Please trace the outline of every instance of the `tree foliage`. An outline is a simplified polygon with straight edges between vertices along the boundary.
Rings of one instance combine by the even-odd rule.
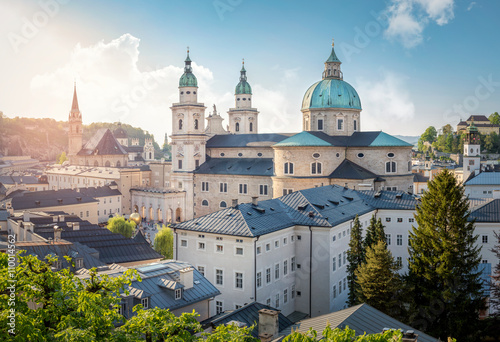
[[[118,313],[117,309],[121,299],[120,293],[128,294],[127,287],[133,279],[141,280],[136,270],[128,270],[122,276],[112,277],[102,274],[97,274],[95,269],[90,270],[89,278],[83,279],[76,276],[68,269],[54,271],[50,266],[57,261],[54,257],[48,257],[44,262],[31,255],[18,256],[18,263],[11,278],[8,269],[8,256],[4,253],[0,253],[0,323],[4,328],[11,321],[9,301],[11,280],[15,280],[16,293],[14,335],[9,333],[8,329],[0,329],[0,341],[60,341],[77,342],[106,341],[111,342],[168,341],[191,342],[214,341],[257,342],[249,333],[253,327],[241,329],[235,326],[218,328],[211,334],[196,335],[202,331],[202,326],[196,321],[197,314],[193,312],[176,316],[170,311],[157,308],[144,310],[139,303],[133,309],[135,315],[128,319]]]
[[[111,231],[115,233],[118,233],[122,235],[127,238],[131,238],[135,230],[135,222],[127,220],[122,216],[117,215],[113,217],[108,220],[107,228]]]
[[[426,130],[421,136],[419,139],[418,143],[418,147],[419,151],[424,151],[424,142],[427,142],[432,143],[436,140],[437,136],[437,131],[435,127],[431,126],[426,129]]]
[[[154,244],[154,248],[157,252],[161,254],[167,259],[173,259],[173,231],[168,226],[163,225],[160,231],[155,235]]]
[[[57,156],[57,162],[58,164],[62,164],[66,161],[68,160],[66,153],[66,152],[63,151],[60,155]]]
[[[362,228],[358,216],[356,215],[353,225],[351,229],[349,246],[349,250],[347,252],[347,258],[348,262],[347,269],[347,280],[349,285],[348,304],[350,307],[359,303],[357,296],[357,278],[355,273],[357,269],[365,260],[365,252],[362,235]]]
[[[326,342],[379,342],[395,342],[402,341],[402,333],[397,330],[388,330],[382,333],[372,334],[366,334],[358,336],[355,335],[355,331],[349,328],[348,326],[344,329],[337,328],[333,329],[328,325],[319,337],[317,331],[311,329],[306,333],[294,332],[285,338],[282,342],[315,342],[319,341]]]
[[[496,312],[496,316],[500,316],[500,263],[496,263],[493,273],[491,281],[491,289],[490,304],[492,309]],[[496,256],[499,261],[500,259],[500,233],[495,233],[496,243],[492,251]]]
[[[491,123],[494,124],[500,125],[500,116],[498,112],[493,112],[488,118]]]
[[[460,336],[462,340],[470,339],[477,330],[478,314],[483,305],[482,285],[478,268],[480,260],[480,248],[475,245],[478,236],[474,234],[474,223],[468,221],[469,213],[467,198],[464,197],[464,187],[460,185],[450,171],[444,170],[430,182],[428,190],[422,197],[421,204],[417,206],[415,218],[417,225],[410,233],[409,250],[409,272],[407,280],[411,288],[412,308],[412,325],[444,340],[451,335]]]
[[[401,280],[397,272],[399,268],[387,247],[386,241],[380,240],[366,250],[366,262],[361,265],[356,271],[357,283],[357,294],[360,301],[366,303],[387,314],[394,316],[394,312],[399,312],[397,303],[399,298],[399,293],[402,287]]]

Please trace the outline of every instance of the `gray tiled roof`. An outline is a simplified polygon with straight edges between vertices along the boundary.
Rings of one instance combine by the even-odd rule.
[[[273,175],[273,162],[272,158],[210,158],[195,171],[196,174],[217,174],[238,175],[261,176],[267,176],[269,177]]]
[[[413,330],[418,336],[418,342],[436,342],[438,340],[397,320],[366,304],[360,304],[346,309],[313,318],[302,320],[282,331],[280,331],[280,335],[289,335],[293,331],[306,332],[311,328],[317,331],[319,336],[328,324],[333,328],[339,328],[343,329],[348,326],[351,329],[355,330],[356,335],[362,335],[366,332],[368,334],[381,333],[384,328],[409,330]]]
[[[119,196],[121,196],[121,192],[117,189],[114,189],[109,186],[102,186],[100,187],[96,187],[80,188],[79,191],[82,195],[96,198],[97,197]]]
[[[11,203],[14,210],[18,210],[49,207],[78,204],[84,203],[97,202],[94,198],[90,197],[71,189],[64,189],[62,190],[51,190],[31,192],[16,192],[9,195],[3,201],[12,199]]]
[[[475,185],[500,185],[500,172],[481,172],[481,173],[468,179],[465,184],[466,186]]]
[[[414,180],[412,181],[417,182],[421,182],[421,183],[429,181],[429,177],[427,177],[420,173],[415,173],[413,174],[414,176]]]
[[[296,225],[307,225],[323,227],[331,227],[352,219],[356,216],[378,209],[411,210],[415,208],[417,201],[413,195],[399,191],[358,191],[341,187],[337,185],[300,190],[279,198],[259,202],[257,206],[250,203],[239,204],[238,206],[225,209],[187,221],[173,225],[175,228],[187,230],[220,234],[253,237],[260,236]]]
[[[279,134],[265,133],[263,134],[238,134],[216,135],[209,139],[206,146],[207,148],[232,147],[262,146],[264,145],[270,146],[287,138],[293,134]]]
[[[254,329],[252,331],[252,335],[257,338],[258,336],[259,310],[266,309],[280,311],[267,305],[256,302],[252,302],[236,310],[222,313],[224,314],[214,316],[200,323],[204,326],[209,326],[216,327],[220,325],[224,325],[232,321],[235,321],[245,323],[248,327],[255,325]],[[280,313],[278,315],[279,331],[283,330],[294,324],[287,317]]]
[[[376,178],[377,175],[370,171],[360,166],[349,160],[345,159],[330,175],[329,178],[344,179],[365,179]]]
[[[127,153],[122,146],[116,139],[113,135],[109,129],[102,128],[98,130],[95,134],[83,147],[76,155],[123,155]]]
[[[496,223],[500,222],[500,199],[495,199],[473,210],[470,215],[468,220],[474,220],[477,222],[496,222]]]
[[[0,183],[7,184],[36,184],[40,183],[38,178],[34,176],[0,176]]]

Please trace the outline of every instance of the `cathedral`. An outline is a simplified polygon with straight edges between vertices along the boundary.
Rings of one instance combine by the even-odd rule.
[[[333,184],[357,190],[400,190],[413,193],[413,176],[411,172],[411,155],[412,145],[381,131],[361,131],[361,101],[355,89],[343,79],[341,64],[332,44],[331,52],[325,63],[321,79],[308,88],[302,100],[302,131],[298,133],[259,133],[259,115],[263,115],[252,105],[253,95],[244,62],[234,94],[234,107],[228,110],[228,123],[225,128],[215,105],[210,115],[206,116],[206,106],[198,100],[198,82],[193,72],[188,49],[183,75],[179,81],[179,101],[171,105],[172,132],[171,136],[172,160],[164,177],[168,178],[157,191],[152,189],[131,189],[131,211],[137,210],[144,219],[163,222],[184,221],[244,202],[254,202],[279,197],[298,190]],[[128,163],[126,144],[120,142],[120,133],[104,132],[90,140],[81,149],[81,130],[73,122],[81,122],[81,115],[76,107],[76,92],[70,118],[70,150],[75,161],[80,165],[122,166]]]

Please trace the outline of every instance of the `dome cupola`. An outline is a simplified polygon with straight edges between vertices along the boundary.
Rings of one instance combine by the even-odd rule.
[[[252,91],[250,86],[248,82],[247,81],[246,71],[244,65],[244,59],[242,63],[242,68],[240,72],[240,80],[238,84],[235,89],[235,93],[236,95],[241,94],[252,94]]]
[[[189,56],[189,47],[187,51],[187,56],[185,60],[185,64],[184,73],[181,77],[179,81],[179,87],[197,87],[197,80],[196,76],[192,73],[191,60]]]

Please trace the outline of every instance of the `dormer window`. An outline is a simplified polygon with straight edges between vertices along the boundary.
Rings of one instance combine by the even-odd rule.
[[[80,268],[84,267],[83,258],[77,258],[75,261],[75,266],[76,268]]]
[[[141,303],[144,309],[148,309],[149,307],[149,298],[142,298],[141,301]]]
[[[176,289],[175,292],[175,300],[178,300],[182,298],[182,289]]]

